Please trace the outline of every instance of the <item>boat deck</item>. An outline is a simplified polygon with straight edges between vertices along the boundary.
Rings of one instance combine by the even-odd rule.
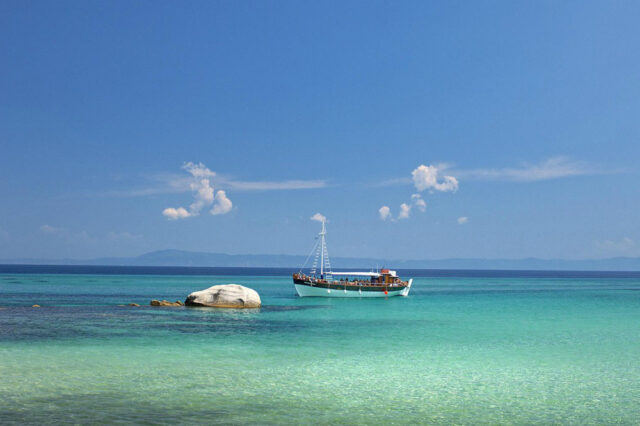
[[[322,288],[340,290],[363,291],[381,291],[379,292],[401,290],[407,287],[410,283],[401,281],[390,283],[379,283],[366,280],[355,280],[357,281],[340,280],[330,281],[300,274],[294,274],[293,276],[294,284],[299,284]]]

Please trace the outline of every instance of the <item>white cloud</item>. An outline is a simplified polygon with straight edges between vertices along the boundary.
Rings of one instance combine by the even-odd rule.
[[[287,190],[310,189],[324,188],[328,186],[325,180],[298,180],[276,181],[237,181],[229,180],[224,182],[231,188],[237,190]]]
[[[400,212],[398,216],[398,220],[404,219],[408,219],[410,215],[411,207],[411,206],[403,202],[400,206]]]
[[[388,206],[382,206],[378,211],[381,220],[386,221],[386,220],[391,218],[391,214],[390,209]]]
[[[427,204],[420,193],[413,193],[410,198],[410,203],[402,203],[400,206],[400,211],[396,219],[394,219],[388,206],[383,206],[378,210],[380,217],[380,219],[384,221],[388,219],[394,222],[397,220],[408,219],[410,216],[412,208],[416,207],[419,211],[425,213]],[[433,166],[421,166],[413,171],[414,180],[416,179],[416,175],[420,175],[425,169],[429,174],[434,170],[438,170]],[[452,179],[457,183],[454,178],[447,176]],[[441,185],[447,185],[446,181]],[[433,184],[425,187],[433,187]],[[434,180],[438,186],[437,180]],[[415,187],[419,187],[418,183]]]
[[[163,210],[162,214],[171,220],[181,219],[190,217],[191,215],[187,210],[182,207],[177,207],[179,208],[167,208]]]
[[[201,163],[196,164],[189,162],[183,166],[183,169],[190,173],[194,178],[190,183],[190,188],[194,193],[194,201],[190,206],[190,216],[198,215],[200,211],[204,206],[212,203],[214,199],[214,191],[209,178],[215,176],[215,173],[208,169]]]
[[[181,167],[196,178],[204,178],[215,177],[216,173],[208,169],[203,163],[199,163],[187,162]]]
[[[411,199],[413,203],[413,205],[417,207],[421,212],[425,212],[426,210],[426,202],[422,199],[420,194],[416,193],[417,194],[412,194]]]
[[[576,176],[602,174],[620,172],[611,170],[607,171],[603,169],[583,161],[576,161],[564,156],[554,156],[536,164],[525,164],[519,167],[497,168],[485,168],[465,170],[456,170],[456,174],[465,179],[488,180],[500,180],[520,182],[530,182],[548,180]]]
[[[439,171],[442,167],[431,165],[427,166],[421,165],[412,171],[412,177],[415,188],[420,192],[429,189],[445,192],[450,191],[455,192],[458,188],[458,182],[456,178],[452,176],[443,176],[439,182]]]
[[[228,213],[232,207],[232,202],[221,189],[217,193],[214,198],[214,190],[210,179],[217,175],[201,163],[188,162],[184,164],[182,168],[188,172],[192,176],[189,183],[189,187],[193,193],[194,200],[188,210],[183,207],[174,208],[170,207],[163,210],[162,214],[171,220],[182,219],[199,215],[200,211],[206,206],[214,204],[212,209],[210,210],[211,214],[216,215]]]
[[[194,192],[194,196],[195,200],[190,206],[190,210],[196,215],[204,206],[212,203],[214,199],[214,191],[213,187],[211,187],[209,179],[204,178],[190,184],[191,188]]]
[[[225,191],[219,189],[216,194],[215,201],[213,207],[210,211],[211,215],[216,215],[225,214],[231,211],[233,205],[231,200],[227,197]]]
[[[386,205],[381,207],[378,211],[380,219],[384,221],[389,220],[395,222],[398,220],[408,219],[410,217],[410,213],[412,208],[412,206],[406,203],[402,203],[400,206],[400,211],[398,215],[397,219],[393,218],[390,208]]]
[[[457,223],[462,225],[468,223],[469,220],[468,217],[464,216],[462,216],[457,219]]]
[[[321,222],[326,222],[327,220],[327,218],[323,215],[320,213],[315,213],[314,215],[310,217],[311,220]]]
[[[182,193],[192,191],[191,184],[194,178],[209,178],[211,185],[223,189],[228,189],[236,191],[260,191],[283,190],[297,190],[325,188],[329,186],[326,180],[295,180],[273,181],[244,181],[231,179],[213,172],[200,163],[186,163],[184,167],[192,176],[186,176],[175,174],[156,174],[144,177],[148,181],[153,182],[152,186],[123,190],[109,191],[104,195],[119,197],[134,197],[149,196],[161,194]],[[196,176],[191,174],[192,170]]]
[[[445,170],[449,170],[451,174],[458,176],[447,182],[446,176],[443,183],[434,182],[438,185],[457,189],[458,178],[464,180],[486,180],[520,182],[533,182],[578,176],[625,173],[623,169],[608,168],[583,161],[574,160],[565,156],[552,156],[538,163],[526,163],[516,167],[464,169],[454,168],[447,164],[440,164],[433,166],[420,166],[424,168],[418,175],[418,183],[414,174],[413,180],[406,178],[395,178],[380,182],[375,186],[383,186],[406,185],[413,182],[420,191],[417,185],[424,188],[434,183],[433,174],[437,175]]]

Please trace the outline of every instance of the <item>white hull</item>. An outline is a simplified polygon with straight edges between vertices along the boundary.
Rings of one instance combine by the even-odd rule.
[[[346,298],[381,297],[404,296],[408,297],[412,282],[411,278],[407,287],[395,290],[391,287],[388,288],[388,295],[381,291],[370,291],[335,289],[329,289],[299,284],[294,284],[297,292],[300,297],[335,297]]]

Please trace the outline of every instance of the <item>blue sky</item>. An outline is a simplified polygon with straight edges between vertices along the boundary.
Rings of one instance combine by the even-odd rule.
[[[329,247],[331,255],[421,259],[456,257],[505,258],[593,258],[640,255],[638,160],[640,156],[640,35],[638,2],[452,2],[302,2],[298,1],[194,2],[92,2],[2,1],[0,11],[0,258],[128,256],[165,248],[232,253],[307,254],[320,225],[309,218],[318,212],[328,217]],[[188,217],[172,219],[165,209],[183,207]],[[388,206],[390,215],[381,220],[382,206]]]

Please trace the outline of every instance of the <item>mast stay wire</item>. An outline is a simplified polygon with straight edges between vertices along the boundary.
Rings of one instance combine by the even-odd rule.
[[[314,253],[315,252],[320,240],[317,236],[316,239],[315,237],[316,241],[311,251],[307,257],[303,265],[300,269],[300,272],[302,272],[310,258]]]

